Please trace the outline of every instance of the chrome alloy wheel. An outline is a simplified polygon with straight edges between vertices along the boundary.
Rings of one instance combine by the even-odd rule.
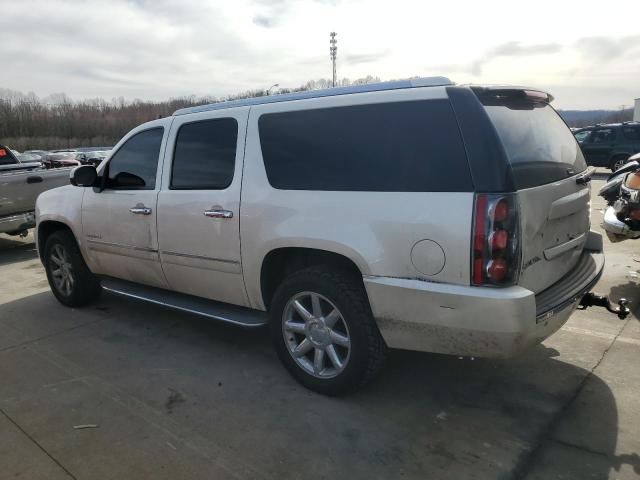
[[[347,325],[342,315],[336,306],[322,295],[309,291],[296,294],[287,303],[283,311],[282,328],[284,339],[290,354],[298,366],[311,375],[318,378],[333,378],[342,372],[348,363],[351,349],[351,341]]]
[[[52,249],[49,257],[50,261],[51,275],[56,289],[62,294],[69,297],[72,293],[75,280],[73,273],[73,268],[68,254],[64,246],[60,244],[55,244]]]
[[[614,164],[613,169],[612,171],[614,172],[618,170],[623,167],[627,162],[628,164],[628,159],[618,159]]]

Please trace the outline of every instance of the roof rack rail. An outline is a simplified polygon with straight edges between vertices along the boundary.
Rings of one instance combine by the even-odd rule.
[[[409,88],[444,86],[449,86],[454,84],[449,78],[441,76],[427,77],[404,80],[357,85],[317,90],[313,90],[268,96],[256,97],[244,99],[225,101],[199,106],[183,108],[178,110],[173,113],[174,116],[192,113],[246,106],[257,105],[312,98],[316,98],[350,94]]]

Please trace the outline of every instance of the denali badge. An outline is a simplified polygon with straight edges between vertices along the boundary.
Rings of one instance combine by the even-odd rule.
[[[526,270],[527,268],[540,261],[541,259],[540,257],[536,256],[525,262],[523,266],[522,271]]]

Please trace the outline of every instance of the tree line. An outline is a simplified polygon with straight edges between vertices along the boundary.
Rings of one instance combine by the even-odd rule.
[[[107,146],[115,145],[124,134],[141,123],[170,115],[176,110],[181,108],[232,100],[264,96],[270,93],[265,90],[250,90],[234,95],[223,97],[191,97],[176,98],[158,102],[137,100],[127,101],[121,97],[108,101],[101,98],[75,101],[64,94],[55,94],[41,99],[33,93],[24,94],[20,92],[0,88],[0,142],[17,150],[40,149],[46,150],[78,147]],[[570,111],[560,112],[570,126],[580,126],[631,120],[632,110],[626,109],[617,111]],[[280,89],[279,94],[332,87],[331,79],[310,80],[299,87],[291,89]],[[380,77],[369,76],[353,80],[345,78],[338,81],[336,86],[344,86],[380,82]]]
[[[46,150],[79,147],[104,146],[112,146],[131,129],[144,122],[170,115],[177,109],[225,101],[263,96],[269,93],[264,90],[250,90],[234,95],[223,97],[186,97],[157,102],[139,100],[127,101],[123,98],[118,98],[108,101],[100,98],[80,101],[75,101],[64,94],[55,94],[42,99],[31,93],[26,94],[8,89],[0,89],[0,143],[20,151],[36,149]],[[310,80],[300,87],[292,89],[280,89],[278,93],[286,93],[330,87],[332,82],[328,79]],[[369,76],[352,81],[346,78],[339,81],[339,86],[379,82],[379,77]]]

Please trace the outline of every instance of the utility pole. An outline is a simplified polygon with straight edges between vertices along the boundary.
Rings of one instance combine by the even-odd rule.
[[[337,76],[336,71],[337,44],[337,39],[335,38],[337,34],[336,32],[330,32],[330,57],[332,61],[333,73],[333,81],[332,83],[334,88],[336,85],[336,80]]]

